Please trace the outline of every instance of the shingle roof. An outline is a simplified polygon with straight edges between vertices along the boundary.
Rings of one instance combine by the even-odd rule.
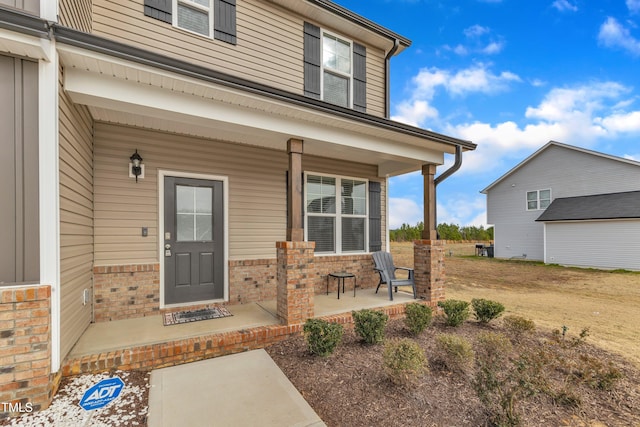
[[[640,191],[634,191],[630,192],[614,193],[575,197],[561,198],[555,199],[537,220],[541,222],[550,221],[584,220],[611,219],[640,218]]]

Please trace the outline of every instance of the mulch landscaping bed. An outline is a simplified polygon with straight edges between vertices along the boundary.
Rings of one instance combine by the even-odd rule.
[[[451,373],[431,363],[430,371],[410,386],[398,386],[389,381],[382,367],[383,344],[363,345],[352,329],[346,329],[341,343],[333,354],[326,358],[311,355],[302,336],[295,336],[266,348],[269,354],[328,426],[476,426],[491,425],[491,419],[477,395],[473,385],[474,367],[466,373]],[[573,380],[570,389],[579,402],[570,404],[557,403],[545,393],[537,393],[524,399],[515,406],[524,426],[556,425],[579,426],[629,426],[640,425],[640,373],[624,359],[589,345],[588,341],[568,348],[562,358],[579,358],[581,354],[611,363],[622,375],[610,391],[590,387],[585,381]],[[470,321],[457,328],[445,326],[441,318],[436,318],[431,326],[417,337],[410,336],[402,320],[389,321],[385,330],[385,338],[414,338],[423,348],[428,359],[434,354],[436,335],[443,333],[456,333],[475,343],[479,333],[490,331],[501,332],[501,320],[486,326]],[[535,332],[522,342],[518,351],[535,351],[553,339],[551,335]],[[567,372],[550,372],[556,382],[568,379]]]

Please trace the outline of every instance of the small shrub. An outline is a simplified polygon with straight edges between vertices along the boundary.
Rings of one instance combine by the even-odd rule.
[[[516,370],[508,357],[513,348],[510,342],[503,334],[488,332],[478,336],[476,359],[477,368],[474,383],[474,387],[478,396],[491,418],[493,424],[503,426],[517,426],[520,422],[520,417],[517,411],[517,403],[522,393],[516,375]]]
[[[303,330],[309,351],[313,354],[326,357],[332,354],[337,346],[340,342],[343,334],[343,327],[341,324],[331,323],[321,319],[308,319],[304,325]]]
[[[485,299],[472,299],[471,303],[474,309],[475,318],[481,323],[487,323],[501,316],[505,309],[504,305],[498,302]]]
[[[535,323],[531,320],[525,318],[521,316],[513,315],[508,315],[503,318],[503,324],[505,329],[509,334],[516,342],[520,340],[523,335],[527,333],[530,333],[535,330]]]
[[[385,371],[392,382],[399,385],[408,385],[416,381],[418,377],[428,370],[427,361],[422,348],[415,342],[409,339],[389,340],[385,345],[383,356],[383,365]]]
[[[383,341],[384,337],[384,328],[389,318],[385,313],[368,309],[365,309],[357,311],[353,311],[352,314],[354,320],[355,330],[356,334],[367,344],[375,344]]]
[[[450,300],[440,301],[438,302],[438,306],[442,308],[445,314],[445,323],[449,326],[457,327],[464,323],[468,318],[470,314],[469,309],[469,303],[464,301],[451,299]]]
[[[406,316],[404,321],[411,334],[416,335],[420,334],[423,331],[430,325],[432,318],[432,309],[428,306],[418,303],[410,303],[405,306],[405,314]]]
[[[606,364],[596,358],[586,355],[580,355],[580,361],[578,369],[578,377],[593,389],[605,390],[607,391],[612,390],[616,382],[623,377],[623,376],[619,369],[614,366],[612,362]]]
[[[453,334],[440,334],[435,338],[436,348],[434,355],[434,361],[439,365],[452,372],[461,373],[467,372],[471,367],[473,363],[475,354],[469,341],[463,337]]]

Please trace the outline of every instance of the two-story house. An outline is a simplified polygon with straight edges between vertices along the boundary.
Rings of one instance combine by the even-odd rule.
[[[327,0],[0,0],[1,136],[0,154],[3,203],[0,225],[1,338],[3,347],[0,389],[9,391],[0,400],[29,399],[37,408],[47,404],[66,355],[91,322],[112,322],[183,308],[278,299],[278,314],[284,324],[296,324],[313,315],[313,294],[324,290],[324,279],[329,271],[349,270],[357,275],[359,287],[376,285],[370,252],[388,249],[388,177],[422,169],[425,179],[426,245],[435,234],[433,174],[445,155],[475,148],[472,143],[389,120],[389,75],[391,58],[410,46],[410,40]],[[424,252],[423,299],[440,298],[431,269],[431,251]]]
[[[603,268],[640,269],[640,182],[640,162],[551,141],[535,152],[480,192],[487,195],[487,222],[494,225],[495,247],[495,256],[501,258],[522,257],[562,265]]]

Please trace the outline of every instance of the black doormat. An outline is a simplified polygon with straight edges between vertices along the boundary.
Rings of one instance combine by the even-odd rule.
[[[164,326],[193,322],[197,321],[214,319],[232,316],[232,314],[224,307],[213,307],[215,308],[210,308],[188,311],[184,311],[169,313],[165,313],[163,316],[163,320]]]

